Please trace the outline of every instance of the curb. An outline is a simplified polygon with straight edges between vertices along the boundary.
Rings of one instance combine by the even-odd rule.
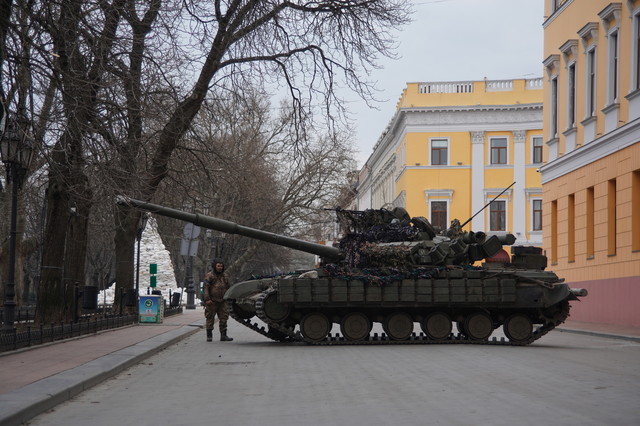
[[[194,323],[170,331],[104,356],[72,369],[65,371],[35,382],[15,391],[0,395],[0,425],[9,426],[20,425],[38,415],[72,398],[82,392],[98,384],[200,330]]]
[[[557,327],[556,331],[578,334],[588,335],[596,337],[600,337],[613,339],[626,340],[635,342],[640,343],[640,336],[633,336],[617,334],[584,330],[575,329],[567,328],[563,328]]]

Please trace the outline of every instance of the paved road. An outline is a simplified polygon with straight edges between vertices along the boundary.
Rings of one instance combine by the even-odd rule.
[[[314,425],[613,425],[640,425],[640,343],[555,331],[528,347],[451,345],[314,347],[273,343],[230,320],[230,334],[237,339],[229,343],[206,343],[203,330],[31,421],[29,425],[213,425],[263,426]]]

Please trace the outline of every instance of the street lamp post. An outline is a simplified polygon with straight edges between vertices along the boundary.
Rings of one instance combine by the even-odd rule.
[[[25,117],[21,115],[16,119],[9,119],[5,130],[0,139],[0,153],[7,172],[7,182],[12,182],[12,201],[10,223],[10,237],[8,271],[7,281],[5,286],[3,318],[4,326],[4,332],[12,332],[14,328],[15,308],[15,272],[17,225],[17,212],[18,192],[30,164],[33,152],[32,140],[26,130],[27,124]]]
[[[136,236],[137,244],[137,251],[136,274],[135,288],[136,306],[136,313],[139,317],[139,292],[140,258],[140,250],[141,238],[150,216],[149,212],[143,212],[139,220],[138,225]]]

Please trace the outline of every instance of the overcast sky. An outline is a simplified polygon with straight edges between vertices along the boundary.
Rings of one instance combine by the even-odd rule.
[[[395,106],[407,82],[420,82],[478,80],[485,78],[492,80],[542,77],[543,33],[543,0],[414,0],[414,21],[398,34],[400,59],[380,61],[384,68],[376,71],[372,76],[381,91],[378,97],[386,101],[377,104],[378,110],[368,108],[362,101],[350,103],[355,124],[358,167],[362,167],[371,154],[375,144],[395,112]]]

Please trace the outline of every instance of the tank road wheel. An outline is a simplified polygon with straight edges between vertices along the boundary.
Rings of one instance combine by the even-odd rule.
[[[472,340],[486,340],[492,333],[494,329],[493,325],[493,321],[487,313],[483,312],[475,312],[466,317],[464,324],[465,333],[468,338]]]
[[[531,319],[527,316],[523,314],[514,314],[507,318],[503,326],[504,333],[511,342],[518,343],[527,341],[531,338],[533,331],[533,327]]]
[[[280,322],[287,318],[290,313],[291,309],[289,305],[278,302],[277,297],[277,293],[273,292],[267,296],[264,300],[262,309],[266,317],[275,322]]]
[[[383,329],[390,338],[394,340],[404,340],[408,339],[413,331],[413,320],[410,315],[402,312],[397,312],[391,314],[386,317],[383,323]]]
[[[300,330],[304,337],[313,341],[319,342],[325,339],[330,331],[332,325],[324,314],[320,313],[309,313],[302,318],[300,325]]]
[[[443,312],[435,312],[428,315],[421,323],[421,327],[424,333],[432,340],[443,340],[450,336],[452,329],[452,324],[450,316]]]
[[[347,340],[355,341],[364,339],[369,336],[369,334],[372,328],[372,324],[368,317],[360,312],[351,312],[341,319],[340,329],[342,334]]]

